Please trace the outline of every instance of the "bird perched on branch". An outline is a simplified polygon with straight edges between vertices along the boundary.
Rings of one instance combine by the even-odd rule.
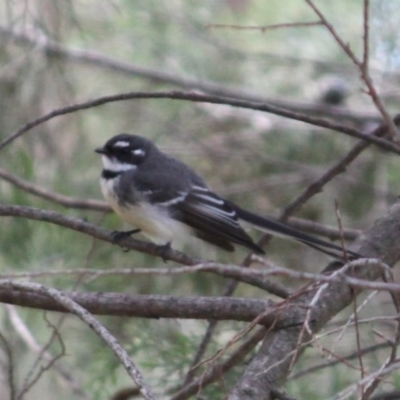
[[[169,247],[173,241],[193,235],[203,240],[228,251],[234,251],[234,244],[239,244],[259,254],[264,254],[264,250],[251,238],[241,225],[241,221],[250,224],[263,231],[276,235],[294,239],[335,258],[344,259],[344,252],[341,247],[312,236],[269,218],[250,212],[231,202],[220,197],[209,189],[204,180],[191,168],[182,162],[163,153],[149,139],[135,135],[119,134],[106,142],[104,146],[94,151],[102,155],[103,169],[100,182],[103,195],[115,212],[136,229],[125,233],[131,234],[139,231],[156,243]],[[350,259],[361,257],[356,253],[347,250],[347,254]]]

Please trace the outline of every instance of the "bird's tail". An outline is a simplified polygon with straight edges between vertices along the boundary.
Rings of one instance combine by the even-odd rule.
[[[279,222],[247,211],[232,203],[230,203],[230,207],[234,208],[239,218],[275,236],[282,236],[288,238],[292,238],[322,252],[335,258],[342,260],[346,258],[349,260],[357,259],[363,257],[359,254],[350,250],[346,250],[341,247],[334,244],[315,237],[302,232],[285,224]]]

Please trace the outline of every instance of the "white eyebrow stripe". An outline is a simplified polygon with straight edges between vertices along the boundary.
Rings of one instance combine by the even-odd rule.
[[[124,141],[120,140],[122,141],[118,141],[112,146],[116,147],[121,148],[129,147],[130,145],[130,144],[128,141]]]

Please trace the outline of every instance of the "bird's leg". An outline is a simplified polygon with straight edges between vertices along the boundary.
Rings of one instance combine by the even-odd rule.
[[[161,251],[161,257],[165,264],[166,262],[167,264],[167,259],[168,253],[171,249],[171,241],[163,245],[158,246]]]
[[[112,241],[115,244],[117,244],[122,240],[132,235],[140,232],[142,230],[138,229],[133,229],[135,230],[125,231],[114,231],[111,233]],[[129,249],[125,249],[122,251],[127,252],[129,251]]]

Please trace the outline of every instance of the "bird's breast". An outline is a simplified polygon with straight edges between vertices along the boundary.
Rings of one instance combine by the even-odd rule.
[[[111,207],[124,221],[141,230],[143,234],[153,241],[159,244],[165,244],[168,242],[185,242],[191,233],[191,228],[176,220],[171,217],[167,207],[154,206],[142,200],[136,202],[132,204],[125,200],[121,202],[117,194],[116,187],[119,183],[120,177],[112,179],[108,179],[101,178],[100,182],[102,192],[104,197]]]

